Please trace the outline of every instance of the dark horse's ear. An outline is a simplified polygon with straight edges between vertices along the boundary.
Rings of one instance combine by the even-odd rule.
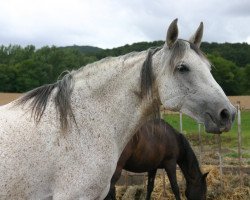
[[[199,48],[200,46],[203,34],[203,22],[201,22],[198,28],[195,33],[190,39],[189,41],[194,44]]]
[[[172,48],[176,41],[178,37],[178,28],[177,23],[178,19],[176,18],[170,25],[167,32],[166,43],[169,48]]]

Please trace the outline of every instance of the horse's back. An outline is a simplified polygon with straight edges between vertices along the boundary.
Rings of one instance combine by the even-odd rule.
[[[162,120],[152,120],[142,126],[140,130],[135,134],[133,138],[124,149],[124,152],[129,152],[128,148],[133,148],[132,152],[130,157],[126,163],[124,169],[131,171],[138,172],[145,172],[152,168],[156,169],[162,166],[164,161],[174,159],[172,160],[177,160],[179,155],[179,140],[178,142],[179,133],[174,130],[173,127],[168,124]],[[123,153],[120,158],[122,160]],[[133,145],[130,143],[137,143]]]

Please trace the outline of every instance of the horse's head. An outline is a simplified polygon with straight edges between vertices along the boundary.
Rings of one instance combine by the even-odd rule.
[[[207,132],[216,133],[226,132],[230,130],[233,121],[235,117],[236,109],[230,102],[221,88],[215,80],[210,71],[212,66],[199,48],[201,42],[203,31],[203,24],[202,22],[194,35],[189,41],[178,39],[178,34],[177,19],[170,23],[165,44],[161,51],[159,59],[153,61],[155,65],[159,66],[156,71],[156,82],[161,102],[167,108],[174,111],[181,111],[200,122],[204,123]]]
[[[188,200],[206,200],[207,185],[206,184],[206,178],[208,174],[209,173],[205,173],[198,179],[194,181],[189,181],[191,182],[187,183],[187,187],[185,193],[186,196]]]

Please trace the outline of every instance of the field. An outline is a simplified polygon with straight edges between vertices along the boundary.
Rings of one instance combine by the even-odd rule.
[[[242,126],[241,124],[242,134],[242,147],[245,148],[250,148],[250,111],[242,111],[241,114],[241,120]],[[231,148],[237,147],[237,121],[235,121],[231,130],[230,132],[224,133],[221,135],[222,139],[222,144],[224,147],[224,145]],[[183,133],[187,135],[187,137],[191,137],[195,135],[198,135],[198,125],[196,121],[185,115],[184,114],[182,118],[183,122]],[[175,128],[178,130],[180,129],[179,120],[179,114],[167,114],[169,115],[164,115],[164,119],[168,122]],[[202,126],[203,133],[202,136],[210,138],[214,137],[214,135],[206,133],[204,133],[204,127]]]

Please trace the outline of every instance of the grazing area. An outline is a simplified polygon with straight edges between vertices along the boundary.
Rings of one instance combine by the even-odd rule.
[[[241,122],[242,142],[241,151],[242,157],[241,164],[239,163],[238,146],[238,140],[237,135],[238,129],[237,120],[235,121],[231,131],[220,135],[221,145],[220,153],[218,149],[218,135],[209,134],[204,132],[203,126],[201,126],[201,140],[199,140],[198,129],[198,123],[186,115],[182,115],[182,121],[183,125],[182,130],[190,142],[201,164],[203,173],[205,172],[209,172],[207,179],[208,190],[207,195],[207,200],[248,200],[250,197],[250,110],[244,108],[249,108],[250,104],[250,97],[244,96],[239,96],[237,97],[230,97],[230,99],[234,104],[240,100],[241,107]],[[139,199],[145,199],[146,195],[146,175],[130,173],[124,173],[120,183],[116,186],[117,194],[117,199]],[[164,195],[162,171],[158,170],[158,174],[156,177],[154,190],[152,194],[152,199],[154,200],[175,199],[167,176],[165,174],[166,190],[166,197]],[[177,113],[162,114],[164,119],[178,130],[180,127],[180,115]],[[177,177],[182,198],[185,199],[185,180],[180,171],[178,169]]]
[[[250,196],[250,175],[244,174],[243,180],[245,185],[242,187],[239,186],[239,177],[233,173],[228,173],[223,175],[221,180],[219,170],[217,166],[213,165],[203,165],[202,168],[203,172],[209,172],[207,179],[208,190],[207,191],[207,200],[248,200]],[[146,191],[145,187],[142,183],[141,185],[129,186],[128,187],[121,185],[116,186],[117,192],[116,196],[118,200],[129,200],[133,199],[137,200],[141,200],[145,199]],[[174,194],[172,193],[170,183],[167,177],[165,177],[166,191],[165,197],[162,185],[163,185],[163,180],[161,175],[157,175],[156,177],[154,189],[152,193],[152,200],[175,200]],[[185,200],[185,182],[183,176],[178,169],[177,177],[180,188],[181,198]]]

